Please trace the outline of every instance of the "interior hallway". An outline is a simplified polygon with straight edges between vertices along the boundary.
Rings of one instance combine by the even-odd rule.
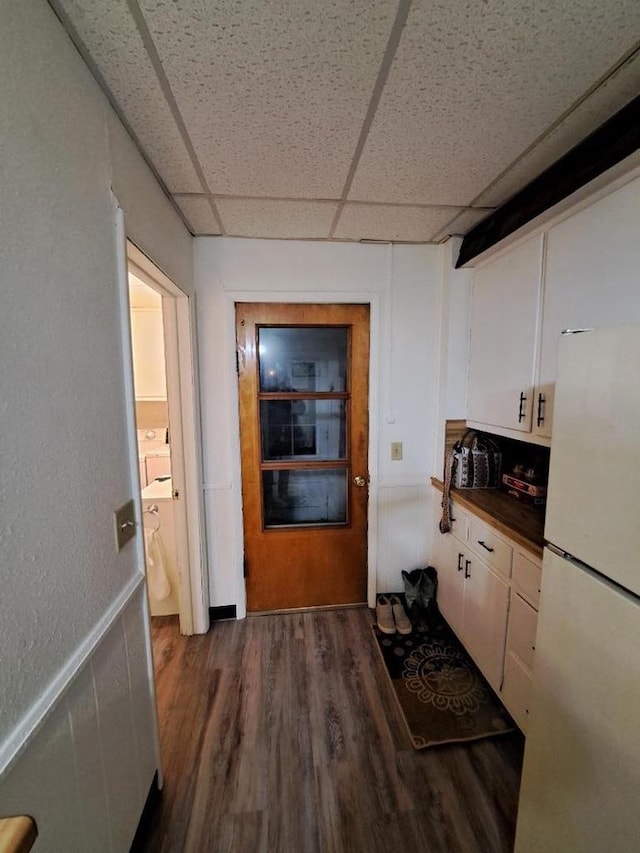
[[[521,734],[418,751],[412,749],[370,629],[372,615],[366,607],[261,617],[216,623],[206,636],[180,637],[174,617],[152,621],[164,778],[163,796],[145,851],[325,853],[426,850],[430,853],[505,853],[512,851],[523,744]]]

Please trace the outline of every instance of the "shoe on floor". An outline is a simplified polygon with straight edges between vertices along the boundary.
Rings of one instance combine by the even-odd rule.
[[[396,630],[392,608],[389,597],[385,595],[378,595],[376,603],[376,614],[377,624],[380,631],[386,634],[394,634]]]
[[[412,625],[406,613],[402,603],[398,596],[392,594],[389,598],[389,603],[391,607],[396,629],[399,633],[404,635],[412,633]]]

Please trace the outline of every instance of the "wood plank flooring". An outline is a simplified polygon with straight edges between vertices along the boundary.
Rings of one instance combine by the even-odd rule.
[[[214,624],[208,636],[180,637],[175,619],[153,620],[153,639],[165,780],[162,799],[145,851],[216,853],[337,853],[425,851],[429,853],[507,853],[512,850],[523,744],[520,734],[417,751],[412,748],[370,629],[371,615],[366,607],[257,617]]]

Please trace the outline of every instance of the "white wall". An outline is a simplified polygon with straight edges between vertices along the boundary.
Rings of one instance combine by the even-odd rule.
[[[471,292],[472,270],[455,270],[455,263],[457,259],[462,238],[454,237],[442,245],[441,317],[439,385],[438,411],[433,473],[441,479],[443,474],[445,423],[447,419],[466,419],[471,310]]]
[[[235,604],[244,612],[244,586],[242,578],[242,530],[235,353],[234,301],[269,301],[372,302],[372,340],[370,440],[373,454],[370,460],[371,494],[370,561],[377,591],[401,589],[400,569],[424,564],[429,557],[430,533],[427,521],[431,491],[428,479],[432,471],[436,424],[442,248],[434,246],[381,246],[293,241],[269,241],[198,237],[194,242],[203,428],[205,493],[208,531],[211,599],[212,606]],[[403,462],[390,462],[390,441],[404,442]]]
[[[193,261],[192,238],[150,171],[144,163],[137,149],[119,119],[111,109],[107,108],[106,113],[111,175],[114,192],[125,212],[127,235],[184,293],[193,294]]]
[[[114,123],[109,106],[45,0],[2,4],[0,24],[1,228],[2,235],[0,360],[3,366],[0,501],[2,563],[0,574],[0,770],[13,769],[0,777],[0,808],[30,812],[39,823],[41,850],[121,850],[134,829],[157,763],[141,568],[133,544],[115,554],[112,511],[133,495],[128,456],[115,220],[110,187],[115,175],[134,201],[125,213],[132,233],[144,235],[145,250],[160,257],[163,266],[190,287],[190,239],[168,202],[156,190],[144,164],[129,148],[125,163],[113,160],[127,147],[122,138],[114,145]],[[79,809],[88,816],[87,832],[95,828],[100,840],[86,844],[72,829]],[[90,767],[98,774],[90,789],[85,783]],[[128,781],[113,780],[117,763]],[[87,794],[67,799],[69,786]],[[106,821],[108,841],[99,827]]]

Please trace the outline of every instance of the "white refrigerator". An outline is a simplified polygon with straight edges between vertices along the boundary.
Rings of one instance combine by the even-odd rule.
[[[516,853],[639,853],[640,842],[640,325],[564,334],[560,342],[551,454],[542,584],[533,679],[533,700],[525,752],[515,846]]]

